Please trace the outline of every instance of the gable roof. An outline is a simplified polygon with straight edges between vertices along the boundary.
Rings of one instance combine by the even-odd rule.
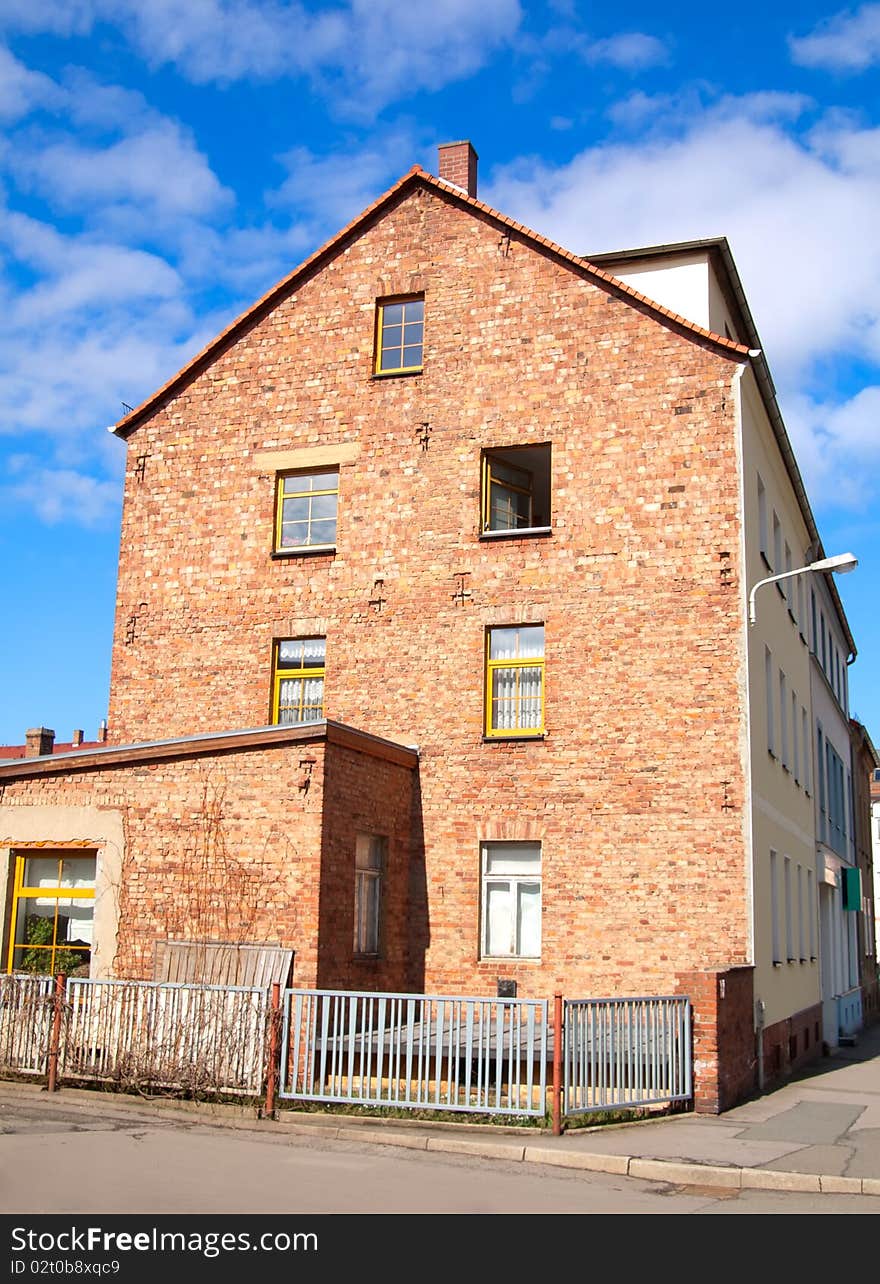
[[[600,266],[566,249],[466,193],[455,185],[432,175],[416,164],[389,189],[328,241],[274,286],[211,341],[162,386],[109,429],[124,438],[154,412],[160,404],[210,364],[214,358],[298,287],[307,277],[338,252],[347,240],[355,236],[383,211],[412,189],[420,185],[435,191],[462,207],[489,218],[501,228],[516,234],[521,241],[571,267],[581,275],[696,339],[710,342],[719,350],[734,359],[747,360],[750,354],[748,347],[715,333],[664,307],[617,278]]]

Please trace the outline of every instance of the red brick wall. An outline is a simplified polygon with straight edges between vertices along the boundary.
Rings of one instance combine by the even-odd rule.
[[[722,1113],[757,1089],[757,1072],[753,1006],[754,1002],[753,970],[750,966],[716,972],[696,970],[682,973],[678,980],[678,992],[691,998],[693,1013],[694,1107],[697,1113]]]
[[[765,1028],[763,1032],[763,1077],[765,1089],[769,1089],[787,1079],[795,1070],[820,1058],[823,1052],[821,1032],[822,1028],[822,1005],[818,1004]]]
[[[313,632],[327,635],[326,714],[358,728],[419,744],[424,871],[412,893],[413,971],[432,989],[484,992],[499,974],[516,977],[521,995],[666,992],[683,967],[725,968],[746,960],[748,930],[742,825],[740,547],[731,362],[596,286],[436,194],[418,190],[376,222],[133,433],[129,440],[109,732],[116,743],[262,724],[269,719],[272,638]],[[274,477],[254,464],[254,451],[343,442],[357,445],[360,454],[342,467],[336,556],[271,560]],[[541,964],[479,962],[479,840],[496,833],[543,843],[543,943]],[[531,743],[482,743],[485,627],[519,621],[546,624],[546,739]],[[552,441],[553,533],[550,538],[479,541],[480,449]],[[414,377],[372,379],[375,298],[425,291],[425,373]],[[382,610],[370,606],[376,576],[383,578]],[[126,624],[135,615],[135,640],[126,644]],[[469,597],[454,600],[461,573]]]

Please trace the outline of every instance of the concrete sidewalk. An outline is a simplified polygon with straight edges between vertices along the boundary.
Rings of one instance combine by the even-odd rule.
[[[683,1114],[609,1126],[571,1128],[560,1137],[544,1132],[453,1123],[442,1125],[311,1115],[282,1110],[281,1125],[293,1131],[320,1129],[339,1138],[605,1172],[688,1186],[764,1189],[880,1196],[880,1024],[860,1033],[856,1046],[841,1048],[786,1085],[718,1116]]]
[[[571,1127],[560,1138],[545,1130],[449,1122],[437,1123],[411,1119],[381,1119],[280,1109],[276,1119],[257,1120],[252,1108],[139,1097],[66,1087],[49,1099],[37,1083],[0,1082],[0,1120],[16,1116],[16,1102],[33,1107],[39,1102],[50,1114],[54,1105],[87,1117],[115,1118],[117,1126],[178,1118],[183,1122],[287,1134],[448,1153],[624,1175],[689,1187],[751,1189],[880,1196],[880,1027],[880,1023],[860,1033],[856,1046],[842,1048],[783,1086],[719,1116],[682,1114],[625,1124]]]

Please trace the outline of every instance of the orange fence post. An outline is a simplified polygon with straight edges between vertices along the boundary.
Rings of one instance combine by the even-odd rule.
[[[273,1118],[275,1111],[275,1102],[277,1086],[278,1053],[280,1018],[280,983],[275,981],[272,985],[269,1024],[269,1035],[266,1096],[264,1111],[265,1117]]]
[[[553,1073],[552,1106],[552,1120],[553,1134],[558,1137],[562,1133],[561,1110],[562,1080],[563,996],[558,992],[554,997]]]
[[[65,976],[60,972],[56,978],[56,983],[53,995],[53,1017],[48,1056],[48,1072],[47,1089],[50,1093],[57,1090],[57,1075],[61,1025],[64,1001],[65,983]]]

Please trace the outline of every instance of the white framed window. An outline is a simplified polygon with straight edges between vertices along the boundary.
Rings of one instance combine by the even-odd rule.
[[[792,751],[792,765],[793,775],[796,783],[800,784],[800,766],[798,712],[798,704],[796,692],[792,691],[791,696],[791,729]]]
[[[757,489],[759,524],[759,551],[765,563],[770,567],[770,552],[768,538],[768,522],[766,490],[759,474],[757,480]]]
[[[794,604],[793,581],[790,579],[783,581],[784,595],[790,612],[794,613]],[[791,550],[786,540],[784,547],[784,572],[791,572],[793,568]]]
[[[812,794],[812,774],[811,743],[808,717],[806,708],[802,706],[801,714],[803,777],[804,787],[807,794]]]
[[[540,842],[505,842],[483,842],[481,849],[482,874],[481,917],[481,958],[541,958],[541,875],[542,855]]]
[[[770,879],[771,946],[773,963],[777,964],[782,962],[780,946],[779,902],[779,877],[777,852],[771,848],[769,865]]]
[[[359,955],[378,955],[380,942],[381,885],[386,862],[387,837],[370,834],[358,834],[356,838],[355,873],[354,954]]]
[[[765,698],[767,729],[767,744],[768,750],[775,758],[776,752],[775,722],[774,715],[774,695],[772,654],[769,648],[765,647]]]
[[[816,913],[814,872],[809,867],[806,872],[807,876],[807,897],[808,931],[809,948],[811,961],[816,958]]]
[[[801,962],[806,961],[805,946],[805,913],[803,879],[803,869],[800,862],[797,867],[797,905],[798,927],[798,956]]]
[[[791,858],[785,855],[783,869],[783,886],[786,942],[786,957],[788,962],[794,962],[794,933],[792,891]]]
[[[873,905],[872,901],[866,898],[864,902],[863,919],[864,917],[864,938],[865,946],[864,951],[867,956],[874,956],[875,952],[874,928],[873,913]]]
[[[787,681],[785,674],[780,669],[779,676],[780,737],[781,763],[787,770],[790,766],[789,755],[788,712],[788,704]]]
[[[773,548],[773,570],[777,573],[781,573],[783,569],[782,562],[782,535],[781,526],[777,515],[774,509],[772,516]],[[782,595],[783,593],[782,584],[778,581],[776,587]]]

